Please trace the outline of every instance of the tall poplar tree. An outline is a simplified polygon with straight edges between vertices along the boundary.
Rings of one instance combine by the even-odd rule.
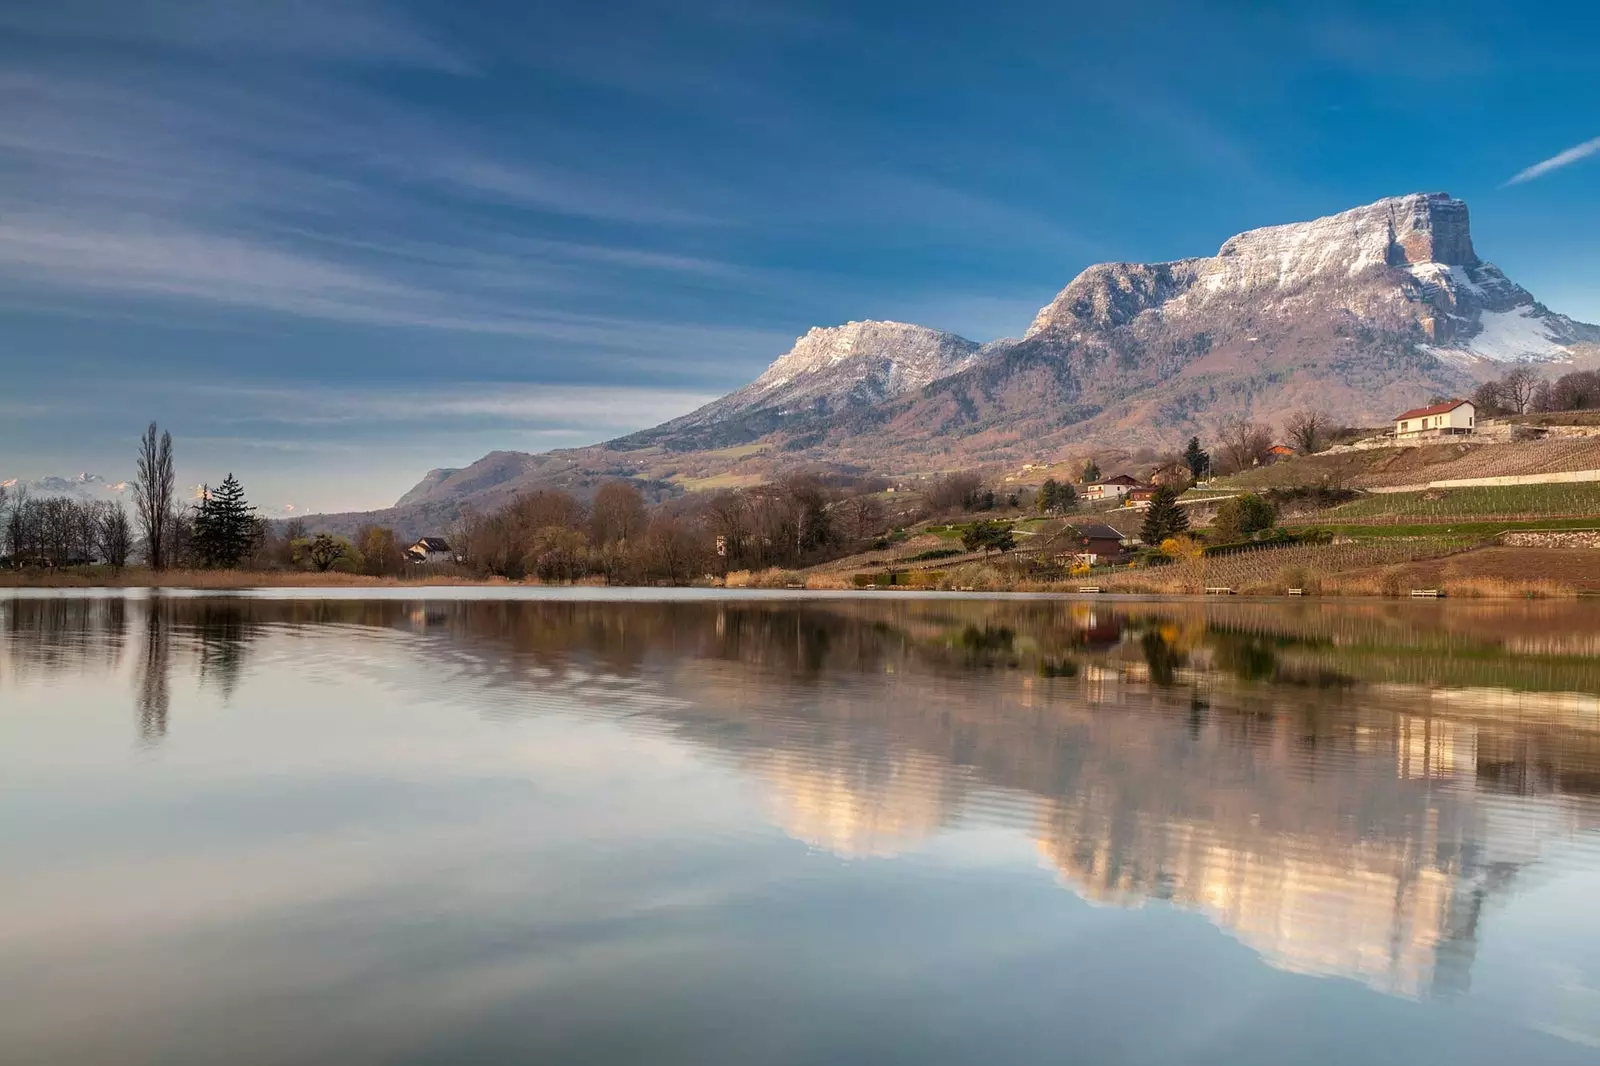
[[[157,422],[152,421],[141,439],[134,488],[137,515],[144,542],[146,559],[152,569],[161,570],[168,564],[168,532],[173,521],[175,482],[172,439],[169,431],[158,434]]]

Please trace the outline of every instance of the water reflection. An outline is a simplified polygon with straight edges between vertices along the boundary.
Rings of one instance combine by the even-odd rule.
[[[298,642],[315,637],[325,659],[361,671],[372,654],[338,646],[349,633],[394,637],[405,655],[426,661],[440,692],[483,691],[485,715],[547,714],[541,693],[610,686],[598,714],[641,685],[656,697],[629,711],[755,786],[771,824],[803,843],[853,860],[906,855],[950,827],[981,823],[1024,831],[1061,884],[1086,900],[1123,908],[1161,900],[1204,915],[1277,969],[1352,978],[1384,993],[1417,998],[1466,992],[1494,908],[1540,872],[1600,868],[1600,664],[1600,614],[1581,605],[1302,605],[920,600],[640,603],[220,599],[156,597],[144,601],[0,599],[0,678],[35,679],[120,670],[130,628],[141,643],[132,674],[140,738],[151,743],[185,730],[172,715],[172,676],[185,672],[225,702],[249,683],[259,651],[279,670],[296,661]]]

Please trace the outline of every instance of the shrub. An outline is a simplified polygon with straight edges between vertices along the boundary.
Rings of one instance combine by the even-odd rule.
[[[1191,559],[1200,558],[1204,553],[1204,544],[1196,538],[1188,535],[1180,535],[1167,538],[1161,542],[1160,547],[1162,554],[1172,558],[1182,558]]]
[[[1213,520],[1212,528],[1219,541],[1238,541],[1274,525],[1277,519],[1277,508],[1269,501],[1252,493],[1245,494],[1222,501]]]

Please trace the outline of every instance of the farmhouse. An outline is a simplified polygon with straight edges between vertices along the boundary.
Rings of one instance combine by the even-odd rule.
[[[1398,440],[1457,435],[1471,435],[1475,428],[1475,407],[1471,401],[1456,399],[1429,406],[1410,410],[1395,417],[1394,438]]]
[[[1070,528],[1066,532],[1078,540],[1080,556],[1089,556],[1085,561],[1092,563],[1116,557],[1122,551],[1124,535],[1115,528],[1103,523],[1083,523]]]
[[[434,564],[455,562],[455,556],[447,541],[439,537],[423,537],[406,549],[405,554],[410,561],[417,564]]]

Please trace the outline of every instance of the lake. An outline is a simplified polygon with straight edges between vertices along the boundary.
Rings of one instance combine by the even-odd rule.
[[[1600,608],[1583,602],[1441,603],[1156,600],[410,589],[392,593],[0,595],[0,1061],[10,1064],[480,1063],[1600,1063]]]

